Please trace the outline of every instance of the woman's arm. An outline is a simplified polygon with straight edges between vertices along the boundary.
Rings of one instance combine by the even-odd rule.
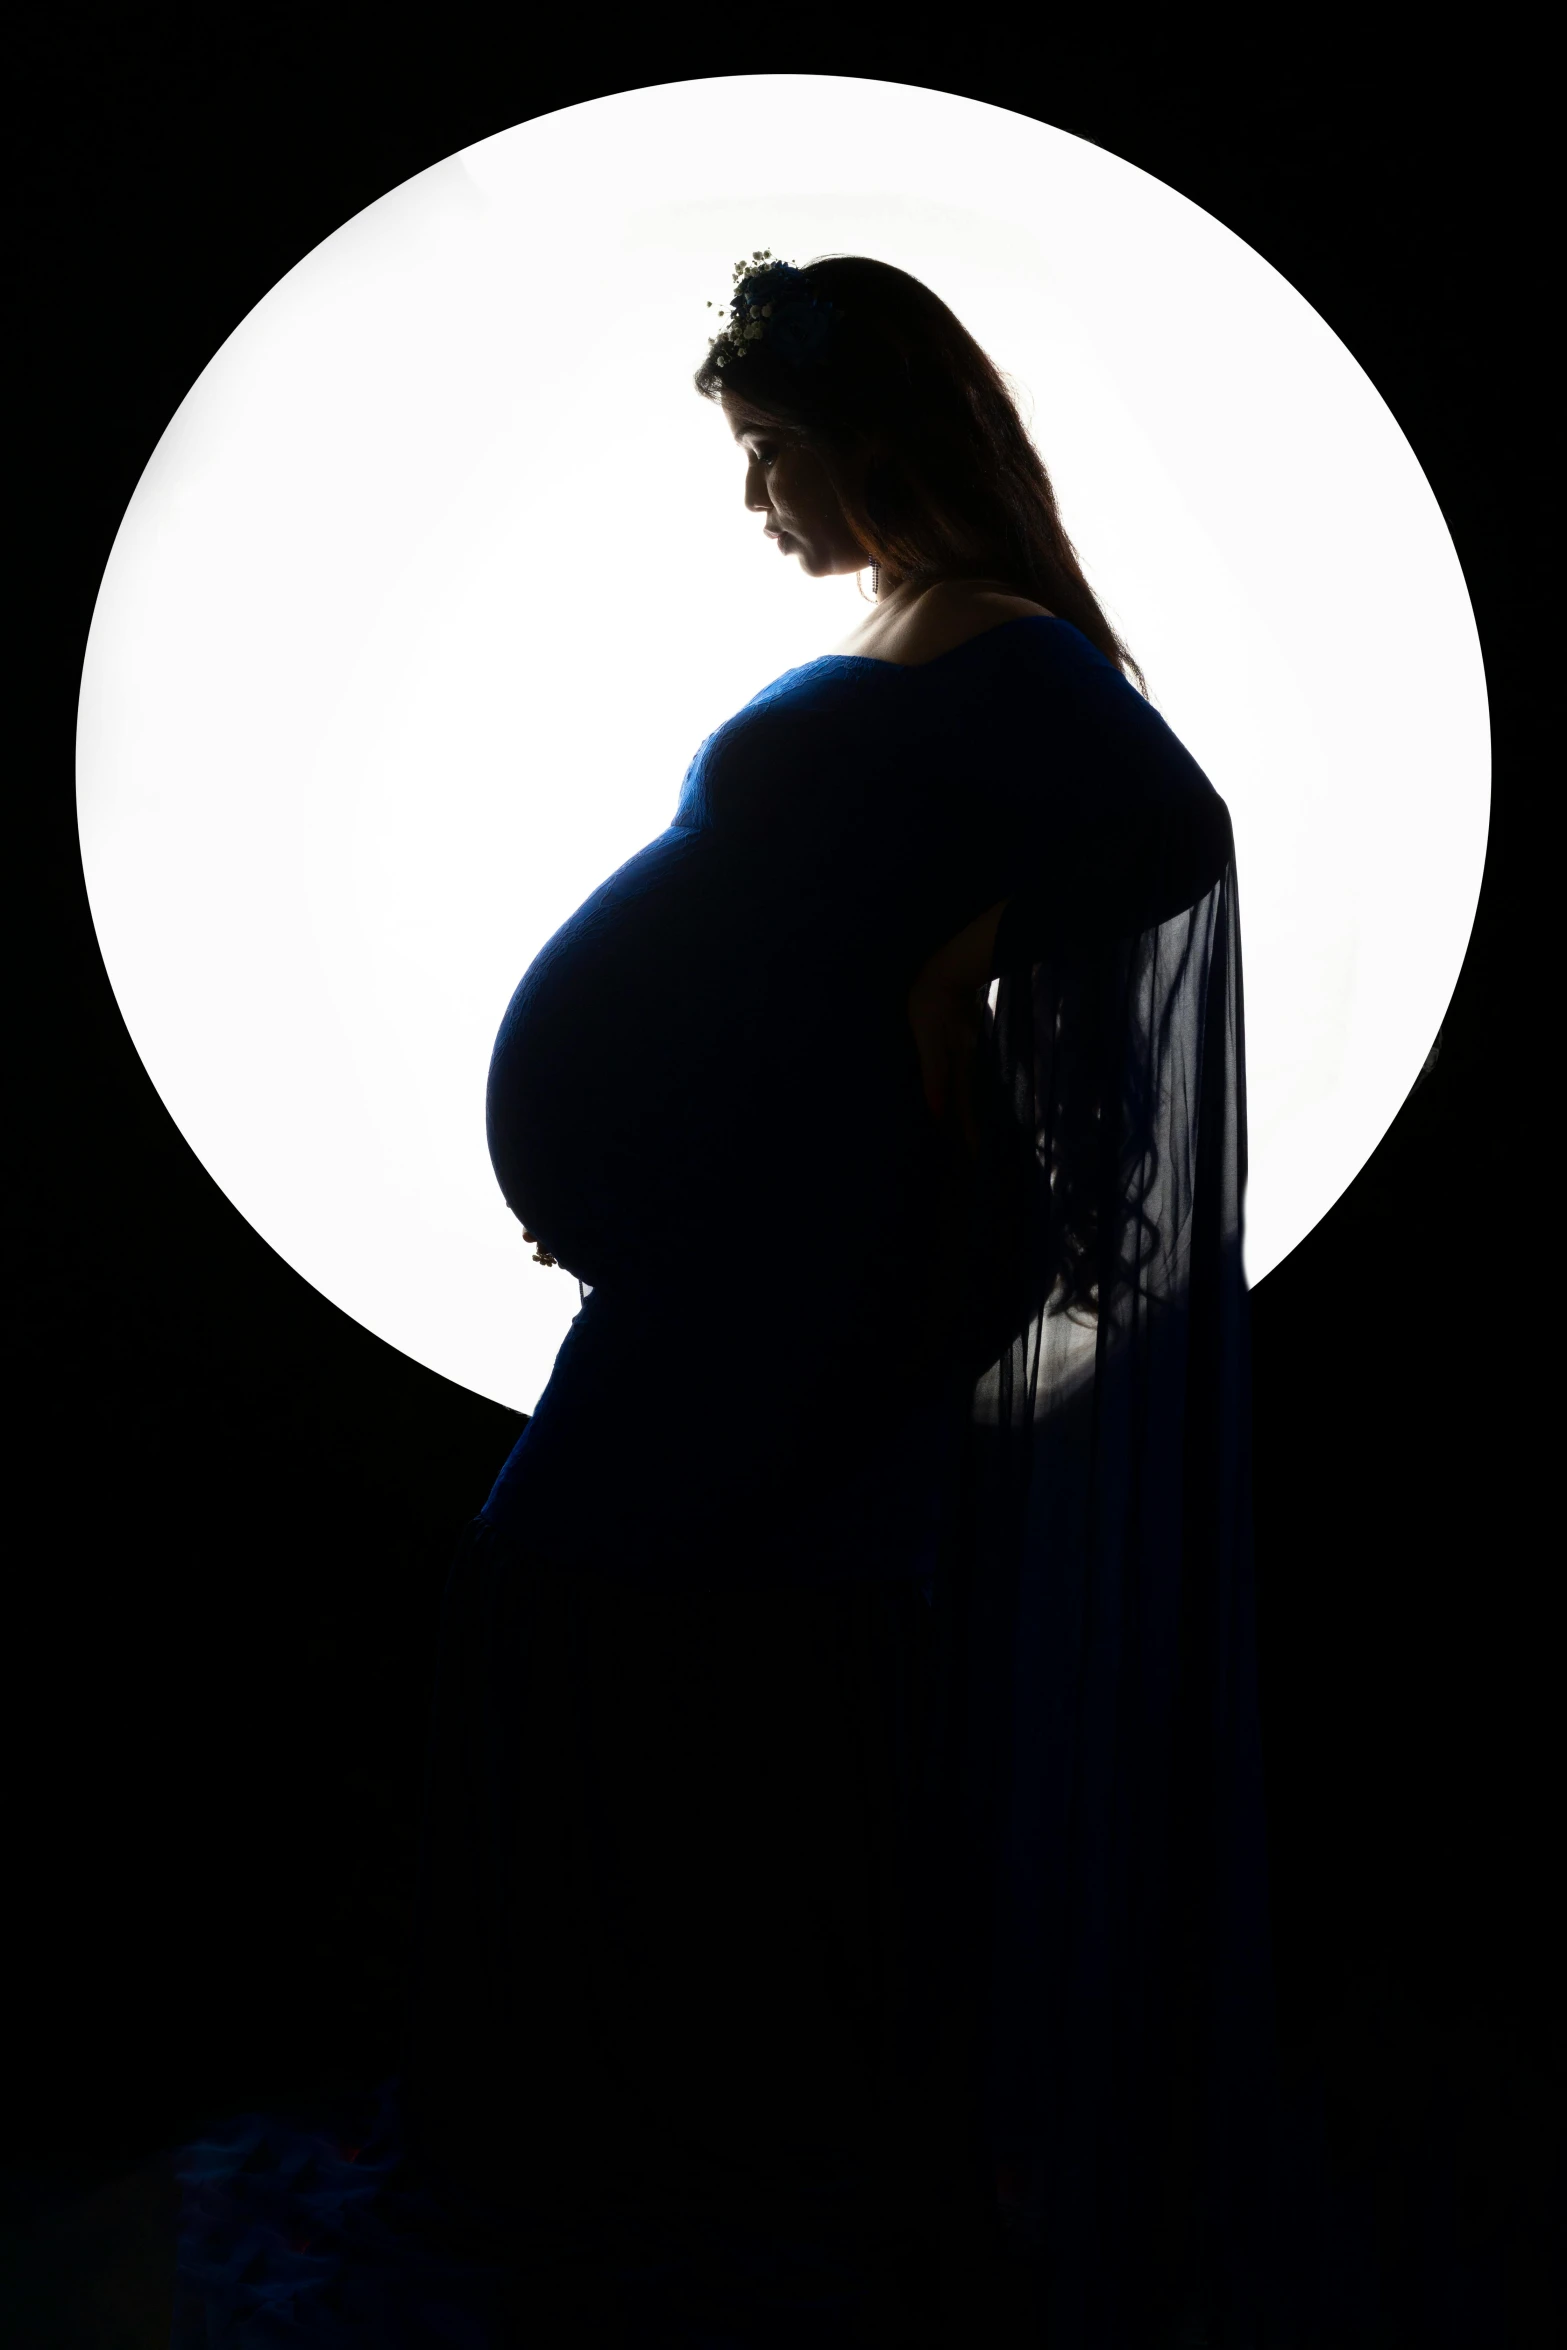
[[[1008,900],[1003,899],[992,906],[938,950],[924,965],[914,984],[915,990],[964,992],[988,988],[995,941]]]
[[[972,1151],[974,1139],[969,1091],[964,1081],[978,1039],[996,935],[1008,900],[993,905],[935,952],[917,975],[908,993],[908,1016],[920,1058],[927,1104],[935,1118],[944,1117],[949,1102],[957,1101],[966,1141]]]

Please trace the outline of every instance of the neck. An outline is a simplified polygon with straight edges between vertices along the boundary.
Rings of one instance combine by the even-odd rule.
[[[914,601],[920,590],[909,582],[901,582],[889,585],[879,573],[873,573],[873,585],[878,610],[884,612],[897,611]]]

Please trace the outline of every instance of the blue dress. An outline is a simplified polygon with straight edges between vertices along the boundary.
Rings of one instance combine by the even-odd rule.
[[[582,1294],[546,1389],[453,1560],[440,1628],[405,2049],[376,2106],[316,2123],[249,2114],[186,2153],[176,2347],[270,2342],[764,2344],[1022,2340],[1107,2345],[1167,2338],[1190,2310],[1253,2342],[1265,2293],[1271,1998],[1252,1592],[1243,1009],[1233,841],[1225,803],[1162,719],[1070,623],[1028,616],[914,668],[828,655],[770,682],[698,747],[669,826],[605,880],[532,960],[500,1023],[487,1096],[489,1147],[504,1197]],[[905,999],[930,954],[1005,899],[969,1085],[970,1141],[927,1109]]]

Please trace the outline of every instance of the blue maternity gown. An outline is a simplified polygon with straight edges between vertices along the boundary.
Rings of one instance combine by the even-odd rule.
[[[834,654],[784,672],[700,744],[669,826],[607,878],[533,958],[500,1023],[487,1096],[489,1147],[503,1195],[582,1297],[544,1393],[453,1560],[440,1624],[405,2053],[374,2114],[317,2128],[251,2115],[186,2152],[177,2347],[281,2341],[823,2343],[989,2339],[951,2312],[965,2224],[1028,2273],[1029,2325],[1057,2343],[1144,2343],[1196,2306],[1251,2341],[1272,2034],[1252,1588],[1248,1305],[1240,1252],[1247,1147],[1239,915],[1229,812],[1165,721],[1070,623],[1027,616],[914,667]],[[926,1107],[906,994],[930,954],[1005,899],[969,1082],[970,1139]]]

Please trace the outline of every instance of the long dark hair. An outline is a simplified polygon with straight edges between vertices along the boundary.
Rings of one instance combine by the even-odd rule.
[[[820,257],[798,271],[806,293],[831,302],[837,311],[827,364],[799,369],[763,336],[721,365],[712,349],[693,379],[702,397],[725,394],[759,420],[774,424],[817,455],[833,484],[849,525],[874,561],[902,583],[966,577],[998,581],[1069,622],[1149,698],[1145,675],[1103,612],[1062,523],[1048,471],[1025,429],[1006,378],[947,306],[921,280],[867,256]]]

